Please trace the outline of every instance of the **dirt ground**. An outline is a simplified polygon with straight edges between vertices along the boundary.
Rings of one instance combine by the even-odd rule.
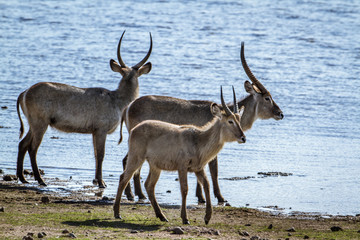
[[[155,218],[152,207],[147,204],[139,204],[123,201],[121,207],[121,212],[123,219],[114,219],[112,209],[113,200],[94,195],[85,195],[81,193],[75,193],[68,196],[60,196],[37,187],[31,187],[15,182],[6,182],[0,179],[0,239],[67,239],[71,238],[82,239],[249,239],[253,240],[260,239],[360,239],[360,216],[329,216],[313,215],[302,213],[288,215],[272,212],[264,212],[248,208],[239,208],[220,206],[214,206],[213,213],[210,223],[206,226],[203,219],[205,212],[204,206],[188,206],[188,214],[191,224],[184,226],[181,222],[179,207],[169,206],[161,206],[169,220],[167,224]]]

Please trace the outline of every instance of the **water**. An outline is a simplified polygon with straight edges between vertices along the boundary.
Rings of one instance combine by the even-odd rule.
[[[255,74],[272,94],[274,99],[284,112],[285,117],[283,121],[258,120],[247,133],[247,144],[227,144],[219,155],[219,181],[223,196],[234,206],[248,206],[258,208],[277,206],[288,211],[318,212],[332,214],[359,214],[360,171],[360,111],[358,106],[360,85],[360,2],[356,1],[191,1],[114,1],[110,2],[68,1],[0,1],[0,105],[9,107],[0,111],[0,169],[15,175],[19,126],[16,111],[16,100],[19,93],[39,81],[53,81],[84,87],[103,87],[115,90],[121,76],[109,69],[109,60],[116,57],[116,47],[122,32],[126,29],[122,47],[122,57],[127,65],[133,65],[145,56],[149,46],[148,31],[152,33],[154,45],[150,61],[154,64],[151,73],[140,78],[140,95],[156,94],[169,95],[186,99],[201,99],[219,102],[219,85],[225,85],[225,95],[231,101],[231,85],[235,85],[239,97],[246,95],[242,84],[247,78],[240,64],[239,54],[241,41],[245,41],[245,52],[248,63]],[[95,166],[91,135],[65,134],[49,128],[38,153],[38,164],[46,173],[46,177],[57,177],[61,180],[73,179],[65,186],[65,190],[80,189],[85,185],[90,185],[94,175]],[[121,161],[127,150],[126,140],[118,146],[119,128],[107,140],[103,175],[108,186],[103,194],[111,197],[115,195],[119,176],[122,171]],[[177,173],[163,172],[157,185],[156,192],[159,203],[181,204]],[[189,174],[188,204],[196,204],[194,174]],[[257,172],[277,171],[294,174],[287,177],[260,177]],[[232,181],[227,178],[252,176],[247,180]],[[146,179],[148,167],[145,163],[141,178]],[[25,158],[25,168],[30,169],[29,157]],[[58,190],[56,184],[50,183],[49,189]]]

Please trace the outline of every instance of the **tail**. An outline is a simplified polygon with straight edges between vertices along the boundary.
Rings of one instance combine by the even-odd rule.
[[[122,113],[120,125],[120,138],[118,142],[119,145],[121,143],[123,139],[122,132],[122,128],[124,120],[126,116],[125,116],[127,111],[127,107],[126,106]]]
[[[23,135],[24,131],[24,127],[22,119],[20,113],[19,105],[22,100],[24,93],[23,91],[18,97],[17,100],[17,112],[20,122],[20,134],[19,139],[21,139]]]

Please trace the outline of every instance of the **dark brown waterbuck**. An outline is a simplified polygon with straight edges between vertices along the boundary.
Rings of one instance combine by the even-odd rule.
[[[107,187],[102,177],[102,167],[105,151],[106,136],[114,131],[120,122],[122,111],[129,103],[138,97],[139,91],[138,77],[151,71],[151,62],[146,63],[152,51],[152,38],[150,32],[150,47],[145,57],[138,63],[132,67],[128,67],[121,58],[120,49],[125,30],[118,43],[117,52],[118,63],[112,59],[110,61],[110,67],[115,72],[119,72],[122,76],[117,89],[113,91],[102,88],[80,88],[60,83],[50,82],[41,82],[34,85],[20,94],[17,100],[17,110],[20,121],[20,140],[24,132],[24,128],[19,109],[19,104],[28,121],[29,129],[25,137],[20,141],[19,146],[17,162],[17,176],[22,183],[27,183],[23,171],[24,156],[28,151],[30,158],[35,179],[41,185],[46,185],[39,172],[36,159],[37,151],[41,143],[43,137],[49,125],[63,132],[70,132],[92,134],[96,165],[95,180],[100,187]]]
[[[120,127],[122,128],[122,122],[124,121],[129,132],[133,128],[138,124],[143,121],[151,119],[164,121],[175,124],[192,124],[198,126],[202,126],[209,122],[214,118],[209,108],[211,102],[198,100],[192,101],[163,96],[145,96],[137,99],[133,102],[124,110],[122,120]],[[241,59],[242,65],[247,75],[252,83],[245,81],[244,86],[249,95],[237,103],[239,108],[245,106],[243,117],[241,119],[242,130],[246,131],[251,128],[254,122],[258,119],[268,119],[272,118],[276,120],[283,120],[283,114],[281,110],[272,98],[269,92],[253,74],[250,69],[245,59],[244,50],[244,43],[241,44]],[[209,162],[209,168],[211,175],[214,189],[214,193],[220,204],[225,201],[220,191],[218,180],[218,169],[217,156],[213,161]],[[135,193],[141,200],[146,198],[141,189],[140,180],[140,170],[134,176]],[[197,184],[196,193],[199,202],[204,202],[204,198],[202,192],[200,184]],[[135,199],[134,198],[129,184],[124,192],[129,200]],[[126,164],[127,155],[123,161],[124,167]],[[232,109],[232,105],[228,106]],[[122,140],[122,134],[120,140]]]
[[[206,199],[206,213],[204,218],[206,225],[210,221],[212,213],[212,208],[210,194],[209,185],[204,168],[208,162],[214,158],[224,146],[225,142],[232,142],[245,143],[246,139],[240,125],[241,116],[245,107],[243,105],[239,114],[236,104],[235,90],[234,93],[234,113],[225,104],[221,90],[221,99],[223,111],[215,102],[208,105],[208,110],[213,116],[212,120],[203,126],[199,127],[192,125],[178,125],[166,122],[155,120],[147,120],[140,123],[131,130],[129,138],[129,148],[127,164],[125,170],[120,176],[119,185],[113,209],[115,218],[120,218],[120,207],[121,197],[124,189],[135,172],[140,169],[143,163],[147,160],[150,167],[148,176],[145,185],[148,196],[158,218],[162,221],[168,221],[158,205],[154,192],[155,186],[160,176],[161,170],[174,171],[178,171],[182,197],[181,216],[183,224],[189,224],[186,209],[186,199],[188,190],[187,177],[187,172],[195,172],[198,181],[204,188]]]

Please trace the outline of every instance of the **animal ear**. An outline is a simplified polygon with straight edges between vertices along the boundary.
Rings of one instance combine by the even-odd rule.
[[[115,60],[111,59],[110,61],[110,65],[111,69],[115,72],[118,72],[122,74],[123,76],[124,72],[122,68]]]
[[[247,92],[252,95],[256,95],[255,94],[260,92],[261,91],[257,88],[256,87],[256,86],[252,84],[248,81],[245,81],[244,83],[244,87],[246,91]]]
[[[138,71],[139,76],[141,76],[143,74],[147,74],[151,71],[152,67],[152,66],[151,62],[149,62],[147,63],[141,67]]]
[[[242,117],[245,109],[245,106],[242,106],[239,111],[240,119]]]
[[[212,103],[210,109],[211,107],[211,111],[214,116],[218,116],[220,118],[222,117],[221,110],[219,106],[215,103]]]

